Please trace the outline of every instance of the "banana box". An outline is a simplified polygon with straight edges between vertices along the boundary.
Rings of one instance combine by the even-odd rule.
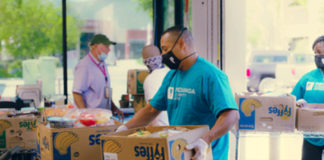
[[[133,109],[134,107],[134,112],[137,113],[138,111],[146,106],[146,103],[144,95],[133,95],[133,101],[131,102],[132,104]]]
[[[49,128],[43,124],[39,122],[37,130],[37,149],[38,157],[43,160],[101,160],[100,141],[99,137],[110,132],[114,132],[114,130],[118,128],[118,125],[98,127],[69,128]]]
[[[192,156],[192,151],[185,150],[185,146],[193,142],[204,135],[205,133],[209,131],[209,127],[206,125],[201,125],[199,126],[151,126],[127,130],[127,131],[120,132],[107,135],[101,136],[101,145],[102,159],[105,160],[189,160]],[[154,134],[154,133],[168,129],[175,129],[178,127],[184,128],[188,129],[185,132],[166,136],[159,133],[157,137],[143,136],[140,137],[136,136],[130,136],[139,131],[145,134],[150,133]],[[212,159],[212,153],[210,147],[208,150],[207,160]]]
[[[298,108],[297,111],[297,130],[301,131],[320,132],[324,132],[324,123],[323,125],[324,119],[324,104],[306,104],[308,105],[304,108]]]
[[[26,116],[28,117],[2,118],[0,120],[0,150],[5,150],[10,149],[16,146],[18,146],[24,149],[32,149],[36,150],[37,135],[36,133],[37,123],[37,118],[30,116]]]
[[[131,69],[133,70],[128,70],[127,83],[127,91],[129,94],[136,95],[143,95],[144,93],[143,84],[146,77],[149,73],[148,70],[138,69]]]
[[[296,113],[296,97],[289,94],[282,95],[271,95],[251,93],[245,93],[243,94],[236,94],[235,97],[237,103],[239,107],[240,118],[239,123],[239,129],[249,131],[274,131],[272,132],[281,131],[294,131],[295,127]]]

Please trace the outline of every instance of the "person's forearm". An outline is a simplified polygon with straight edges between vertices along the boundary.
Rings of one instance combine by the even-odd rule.
[[[118,108],[117,107],[111,99],[111,111],[116,112],[114,111]]]
[[[206,134],[201,138],[203,139],[209,144],[214,140],[219,138],[225,134],[238,122],[239,118],[239,114],[237,110],[229,110],[225,111],[220,115],[212,129]]]
[[[81,94],[73,92],[73,94],[74,100],[78,108],[85,108],[84,102]]]
[[[160,112],[160,111],[154,108],[149,104],[147,104],[146,107],[143,108],[136,113],[132,119],[128,121],[125,125],[128,129],[144,126],[148,125]]]

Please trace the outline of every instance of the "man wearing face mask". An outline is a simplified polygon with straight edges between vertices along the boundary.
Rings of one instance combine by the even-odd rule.
[[[150,74],[146,77],[143,85],[144,91],[145,99],[148,104],[150,100],[151,100],[156,93],[160,87],[165,76],[168,73],[169,69],[165,67],[162,63],[162,58],[160,54],[160,50],[155,46],[153,45],[148,45],[143,48],[142,52],[142,56],[144,64],[148,67],[149,71]],[[169,125],[167,112],[166,111],[162,111],[150,124],[150,125],[155,126],[167,126]]]
[[[107,39],[109,38],[102,34],[97,34],[91,39],[90,44],[90,52],[86,56],[81,59],[75,68],[74,76],[73,93],[74,101],[78,108],[101,108],[110,109],[114,114],[118,114],[119,118],[122,119],[124,118],[123,114],[115,105],[112,100],[112,92],[110,84],[110,79],[106,64],[104,62],[107,56],[110,51],[110,45],[115,45],[116,43]]]
[[[193,149],[196,151],[193,159],[202,160],[206,158],[207,150],[211,144],[214,160],[228,160],[229,141],[228,132],[239,119],[238,109],[229,85],[228,79],[224,72],[220,70],[211,63],[196,54],[194,47],[193,39],[190,33],[186,28],[177,27],[173,27],[168,29],[163,33],[160,41],[161,43],[163,62],[171,69],[165,77],[159,90],[146,107],[139,112],[128,122],[124,125],[120,126],[117,131],[119,131],[140,126],[144,126],[151,122],[162,110],[167,110],[170,125],[209,125],[210,131],[192,143],[185,147],[189,150]]]
[[[309,72],[302,76],[293,89],[292,94],[296,96],[297,101],[297,105],[303,106],[307,103],[311,103],[324,104],[324,87],[323,89],[324,83],[324,36],[319,36],[314,42],[312,48],[315,54],[315,63],[318,68]],[[322,154],[324,147],[324,138],[304,138],[303,144],[302,155],[302,160],[322,160]]]

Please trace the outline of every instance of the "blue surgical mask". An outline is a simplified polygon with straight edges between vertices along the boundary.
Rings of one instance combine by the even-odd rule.
[[[104,61],[107,57],[107,53],[106,55],[103,51],[99,56],[98,59],[99,57],[100,61]]]

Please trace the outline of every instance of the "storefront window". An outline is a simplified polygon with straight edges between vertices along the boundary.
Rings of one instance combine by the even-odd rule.
[[[323,18],[324,12],[323,13],[324,5],[318,0],[314,1],[302,0],[303,1],[291,0],[287,1],[281,0],[263,1],[248,0],[246,4],[246,45],[247,69],[251,73],[248,77],[247,88],[248,91],[258,91],[262,81],[270,78],[274,82],[272,83],[282,84],[277,86],[280,88],[288,88],[284,92],[290,92],[296,82],[301,76],[315,67],[315,63],[310,63],[309,59],[313,59],[312,55],[314,54],[311,47],[315,38],[323,34],[323,30],[324,22]],[[262,66],[255,64],[257,63],[262,63]],[[262,71],[257,68],[263,67]],[[273,65],[266,65],[270,63]],[[296,70],[300,72],[293,72]],[[278,90],[274,88],[273,90]]]
[[[45,97],[47,97],[59,94],[63,94],[62,70],[62,5],[60,1],[46,0],[1,0],[0,5],[0,69],[0,97],[16,97],[16,85],[25,84],[38,84],[42,86],[42,92]],[[70,47],[75,46],[77,42],[74,37],[77,36],[77,30],[70,30],[72,38],[68,40]],[[71,29],[75,28],[75,23],[76,19],[73,17],[67,17],[71,22]]]
[[[312,48],[312,44],[317,37],[323,35],[324,27],[324,4],[319,0],[248,0],[244,1],[226,1],[224,7],[225,16],[224,17],[224,33],[225,41],[224,46],[225,66],[225,70],[229,77],[233,92],[255,92],[290,93],[297,82],[304,74],[316,68]],[[275,133],[267,134],[251,133],[240,137],[239,155],[239,159],[301,159],[302,145],[303,138],[302,134],[293,134]],[[263,144],[261,148],[255,145],[256,140],[259,144]]]
[[[93,35],[100,33],[108,36],[112,40],[118,43],[114,46],[110,46],[111,51],[109,52],[108,57],[105,62],[108,64],[108,68],[111,80],[111,84],[113,92],[113,100],[117,106],[122,94],[127,94],[127,71],[130,69],[146,69],[146,66],[142,63],[141,52],[143,47],[147,44],[152,44],[152,21],[152,1],[126,0],[122,1],[118,0],[71,0],[68,4],[68,15],[74,17],[78,17],[78,32],[79,36],[77,39],[78,42],[70,52],[68,59],[68,93],[72,95],[73,77],[74,68],[78,61],[89,53],[89,42]],[[73,24],[68,22],[67,29]],[[69,96],[69,99],[73,100],[73,96]],[[66,35],[70,36],[69,31]]]

